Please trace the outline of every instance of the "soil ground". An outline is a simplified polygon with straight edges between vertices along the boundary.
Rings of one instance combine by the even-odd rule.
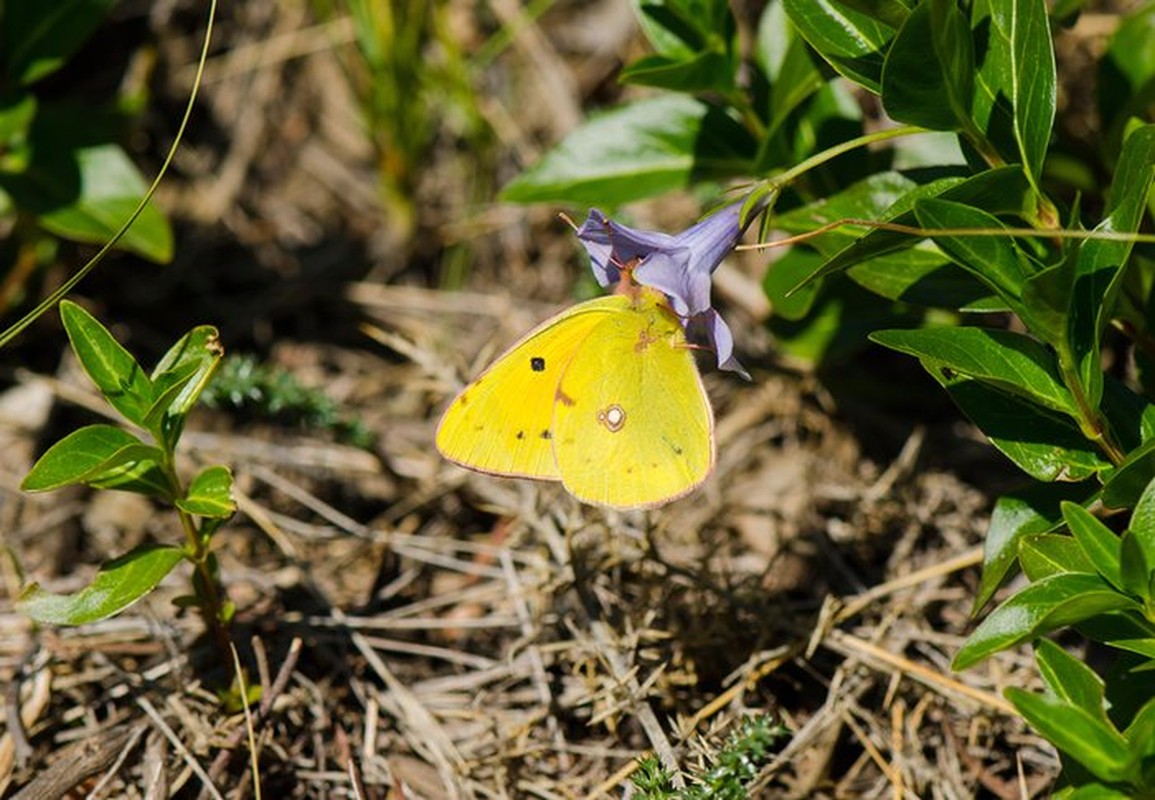
[[[47,444],[102,414],[99,399],[70,356],[53,313],[3,355],[5,389],[0,397],[0,524],[6,549],[0,589],[0,793],[20,797],[253,797],[301,797],[622,797],[641,754],[692,773],[707,764],[744,716],[770,714],[786,731],[759,765],[751,797],[1023,798],[1044,794],[1058,773],[1057,756],[1010,712],[1000,690],[1038,683],[1029,657],[1012,651],[957,675],[948,664],[968,630],[989,508],[1015,475],[909,363],[873,354],[847,367],[839,386],[775,357],[758,286],[767,258],[747,255],[723,266],[716,290],[753,381],[704,369],[717,417],[718,469],[701,490],[658,511],[617,513],[582,506],[554,486],[475,475],[443,462],[431,444],[437,416],[454,393],[503,347],[589,286],[578,245],[554,208],[501,205],[495,190],[596,107],[621,98],[615,71],[643,47],[627,3],[560,3],[534,21],[516,3],[497,0],[483,7],[452,1],[429,9],[439,32],[419,48],[429,80],[401,91],[409,122],[387,125],[388,97],[370,114],[372,79],[356,56],[353,25],[294,3],[249,2],[223,6],[199,105],[159,202],[177,228],[177,259],[164,267],[114,255],[75,294],[147,364],[193,324],[215,324],[229,353],[251,353],[319,390],[372,434],[366,449],[333,433],[220,410],[198,410],[183,444],[186,469],[223,462],[234,470],[240,512],[216,538],[224,583],[238,610],[233,635],[249,681],[263,689],[250,727],[198,617],[173,607],[189,578],[180,568],[155,593],[117,618],[80,628],[38,629],[12,608],[21,575],[61,592],[82,587],[102,562],[146,541],[180,541],[172,514],[135,495],[74,490],[28,496],[17,485]],[[106,80],[138,74],[151,99],[130,140],[146,172],[160,164],[187,98],[204,20],[200,3],[121,4],[101,40],[130,42],[114,66],[106,44],[87,47],[74,68]],[[638,227],[679,230],[701,211],[690,195],[629,207]],[[64,247],[61,271],[83,262],[87,248]],[[409,124],[422,128],[418,146],[397,143]],[[454,57],[472,58],[465,79],[453,76]],[[909,402],[889,406],[874,399],[880,388]],[[874,383],[870,400],[846,386]]]

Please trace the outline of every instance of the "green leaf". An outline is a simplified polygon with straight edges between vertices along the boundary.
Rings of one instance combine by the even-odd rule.
[[[1117,730],[1094,715],[1060,698],[1038,695],[1013,687],[1006,690],[1006,696],[1028,723],[1064,753],[1076,761],[1101,780],[1112,782],[1122,782],[1132,777],[1132,758],[1127,742]]]
[[[726,53],[706,51],[687,59],[673,59],[658,55],[647,56],[632,63],[620,72],[620,80],[625,83],[650,86],[689,93],[712,91],[727,92],[734,89],[734,66]]]
[[[860,285],[884,297],[925,306],[960,307],[987,311],[993,298],[986,287],[951,263],[931,244],[899,236],[900,249],[893,247],[862,255],[862,260],[849,268],[849,276]],[[884,219],[909,210],[917,197],[936,194],[960,182],[956,179],[945,179],[921,186],[899,171],[884,171],[869,176],[832,195],[774,217],[775,228],[794,234],[805,233],[832,222],[845,219]],[[812,238],[806,243],[829,258],[853,246],[863,235],[859,228],[845,226]],[[796,283],[788,289],[806,282],[807,274],[798,274]]]
[[[847,270],[847,276],[863,287],[884,298],[925,307],[942,308],[978,313],[1008,311],[1007,306],[984,285],[967,272],[945,259],[939,252],[918,245],[901,251],[875,257],[854,265]]]
[[[1046,0],[1013,0],[1015,1],[991,4],[997,18],[1001,12],[1005,20],[1009,15],[1012,88],[1012,101],[1014,108],[1014,131],[1022,160],[1034,185],[1038,186],[1051,135],[1056,106],[1056,69]]]
[[[1035,655],[1042,677],[1053,695],[1078,707],[1106,723],[1107,719],[1104,706],[1104,682],[1095,671],[1061,647],[1048,639],[1039,639],[1035,645]]]
[[[1124,462],[1106,478],[1101,499],[1105,507],[1118,509],[1135,507],[1155,475],[1155,439],[1146,442],[1138,448],[1130,452]],[[1146,514],[1142,526],[1147,529]],[[1133,517],[1132,526],[1136,525]]]
[[[143,426],[146,413],[153,400],[152,382],[131,354],[116,341],[108,330],[94,317],[77,304],[64,299],[60,304],[61,318],[74,351],[82,367],[107,401],[129,421]]]
[[[1037,187],[1054,120],[1056,75],[1051,33],[1045,0],[976,0],[971,13],[971,23],[976,50],[984,54],[978,66],[972,115],[986,139],[1006,160],[1020,160],[1033,186]]]
[[[1122,14],[1112,35],[1105,56],[1099,62],[1096,98],[1110,153],[1115,154],[1121,144],[1125,127],[1132,118],[1143,118],[1143,111],[1155,90],[1155,48],[1149,47],[1155,36],[1155,4],[1137,4],[1131,12]]]
[[[883,220],[903,225],[915,225],[916,219],[912,210],[916,200],[930,196],[971,205],[981,204],[991,214],[1018,214],[1030,209],[1034,202],[1034,197],[1023,171],[1016,167],[1004,167],[986,171],[965,180],[938,181],[925,187],[915,187],[902,202],[896,202],[885,215],[880,215]],[[918,237],[887,230],[876,229],[861,237],[834,256],[818,271],[806,280],[812,281],[846,269],[869,258],[916,245],[922,240]]]
[[[1067,252],[1059,262],[1043,269],[1028,278],[1022,286],[1021,296],[1022,302],[1021,316],[1034,334],[1059,348],[1066,347],[1064,338],[1069,324],[1070,307],[1075,283],[1075,250]]]
[[[26,139],[37,112],[37,100],[33,94],[16,94],[5,96],[0,94],[0,171],[15,170],[24,167],[17,161],[10,161],[10,151],[19,150],[26,144]]]
[[[1120,541],[1118,536],[1081,505],[1065,501],[1061,506],[1064,519],[1080,547],[1094,565],[1096,572],[1116,588],[1123,590],[1120,559]]]
[[[1150,480],[1145,488],[1133,512],[1129,527],[1139,540],[1143,550],[1148,555],[1150,562],[1155,563],[1155,558],[1150,558],[1155,552],[1155,480]]]
[[[154,383],[155,401],[147,411],[145,425],[160,440],[174,448],[185,418],[209,383],[223,355],[217,328],[203,324],[193,329],[174,344],[157,365],[151,377]]]
[[[809,314],[819,294],[819,285],[815,283],[807,284],[797,291],[790,293],[790,289],[798,284],[801,278],[813,272],[822,262],[822,256],[806,247],[792,247],[771,263],[763,278],[763,290],[772,305],[776,317],[791,321],[800,321]]]
[[[1119,790],[1101,783],[1096,782],[1083,784],[1077,787],[1065,786],[1050,796],[1051,800],[1136,800],[1130,791]],[[1086,0],[1077,0],[1082,3]]]
[[[66,595],[50,593],[33,584],[22,592],[16,603],[18,609],[31,618],[43,624],[64,625],[81,625],[106,619],[126,609],[152,590],[185,557],[181,548],[170,546],[148,545],[136,549],[121,557],[105,563],[90,584],[76,593]]]
[[[20,84],[27,85],[43,78],[60,68],[68,59],[96,30],[117,0],[56,0],[51,3],[23,2],[8,2],[3,5],[3,23],[0,27],[0,49],[4,70],[8,77]]]
[[[1019,542],[1028,535],[1044,533],[1056,529],[1061,523],[1060,502],[1071,499],[1083,501],[1095,490],[1086,484],[1055,483],[1051,484],[1035,484],[1007,492],[996,501],[985,538],[982,575],[972,609],[972,615],[989,601],[1014,562],[1019,551]]]
[[[110,144],[78,151],[76,155],[80,178],[79,194],[75,201],[39,215],[38,222],[47,230],[60,236],[77,241],[102,244],[115,234],[136,209],[147,190],[147,184],[126,153],[117,145]],[[158,263],[171,261],[173,253],[172,231],[167,220],[155,206],[151,204],[145,208],[118,242],[116,246]],[[52,180],[52,175],[42,175],[43,180]]]
[[[163,470],[159,449],[146,446],[145,449],[133,449],[120,452],[100,470],[95,471],[86,478],[84,482],[93,488],[131,492],[162,499],[168,502],[173,500],[172,486]]]
[[[1127,530],[1120,539],[1120,557],[1121,567],[1119,587],[1123,590],[1147,603],[1151,600],[1152,594],[1150,562],[1140,543],[1132,531]]]
[[[1100,348],[1102,332],[1114,313],[1115,300],[1124,266],[1134,242],[1097,239],[1087,239],[1079,247],[1076,265],[1077,275],[1073,295],[1074,299],[1068,333],[1069,345],[1091,405],[1097,407],[1102,396],[1103,382]],[[1116,169],[1110,195],[1111,209],[1107,218],[1094,229],[1100,231],[1135,233],[1143,217],[1152,181],[1155,176],[1155,125],[1145,125],[1136,129],[1127,139]]]
[[[893,119],[935,130],[960,130],[971,126],[970,113],[974,88],[974,52],[968,24],[954,0],[925,0],[913,9],[896,35],[885,60],[882,75],[882,101],[887,114]]]
[[[1011,239],[993,236],[970,236],[936,235],[932,239],[953,260],[1000,295],[1011,308],[1019,311],[1022,306],[1020,300],[1024,284],[1033,273],[1024,255]],[[994,216],[972,206],[935,198],[927,198],[918,201],[913,208],[920,227],[936,229],[961,228],[984,228],[1001,230],[1006,227]]]
[[[162,454],[158,449],[145,444],[133,434],[110,425],[98,424],[83,427],[71,433],[50,447],[36,463],[20,485],[26,491],[49,491],[68,485],[91,482],[95,477],[130,462],[160,460]]]
[[[1155,754],[1155,698],[1151,698],[1137,713],[1131,723],[1124,732],[1124,736],[1130,744],[1137,758],[1142,759]]]
[[[188,513],[208,518],[225,519],[232,515],[236,509],[232,496],[232,475],[228,468],[219,465],[207,468],[199,473],[191,482],[186,497],[176,499],[176,506]]]
[[[1059,377],[1057,364],[1052,353],[1030,337],[1009,331],[971,327],[938,327],[910,330],[882,330],[870,335],[871,340],[889,348],[920,358],[929,359],[958,373],[1053,410],[1076,418],[1078,413],[1075,403]]]
[[[18,206],[35,216],[42,228],[63,238],[102,245],[115,234],[135,210],[147,191],[147,183],[122,148],[89,132],[94,113],[91,109],[43,104],[29,134],[25,164],[17,171],[0,171],[0,188],[10,194]],[[173,248],[172,232],[167,219],[150,203],[116,245],[160,264],[171,260]]]
[[[756,148],[749,134],[722,110],[691,98],[671,95],[639,101],[596,116],[569,135],[537,163],[505,187],[501,198],[513,202],[563,202],[583,204],[615,205],[686,187],[698,180],[748,174]]]
[[[840,74],[876,94],[880,94],[884,56],[895,33],[892,27],[834,0],[782,0],[791,22],[810,46]]]
[[[1140,655],[1150,659],[1155,660],[1155,638],[1146,638],[1118,639],[1106,639],[1103,643],[1115,648]]]
[[[1095,574],[1095,568],[1077,542],[1071,536],[1051,533],[1030,534],[1020,539],[1018,557],[1023,572],[1031,582],[1035,582],[1058,574],[1069,573]]]
[[[1024,401],[1014,395],[954,371],[950,366],[924,357],[920,363],[947,391],[953,400],[990,440],[992,444],[1028,474],[1040,481],[1081,481],[1112,466],[1101,453],[1088,442],[1079,428],[1066,417],[1056,415],[1032,403]]]
[[[1033,583],[1011,597],[989,614],[969,636],[957,653],[952,664],[953,669],[962,670],[998,652],[1061,627],[1111,611],[1135,609],[1139,606],[1134,600],[1118,592],[1097,575],[1063,572]]]
[[[724,0],[636,0],[632,3],[640,27],[656,52],[665,57],[681,59],[689,58],[711,46],[723,50],[733,34],[734,20],[728,5]]]
[[[767,131],[761,148],[766,151],[773,147],[775,135],[787,122],[791,114],[826,84],[812,57],[808,46],[789,23],[781,3],[769,3],[766,8],[759,23],[755,56],[770,82],[769,111],[767,117]],[[764,155],[760,154],[757,161],[760,166],[767,165]]]

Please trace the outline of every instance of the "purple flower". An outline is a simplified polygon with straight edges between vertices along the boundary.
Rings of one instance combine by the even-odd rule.
[[[719,367],[750,377],[733,355],[733,337],[726,323],[710,304],[710,286],[712,273],[740,239],[743,229],[739,219],[743,201],[739,201],[704,219],[676,235],[632,229],[609,219],[597,209],[591,209],[588,218],[577,230],[577,235],[589,254],[594,275],[604,288],[621,280],[623,268],[628,268],[635,282],[660,290],[669,298],[673,311],[686,321],[696,320],[702,323],[716,353]]]

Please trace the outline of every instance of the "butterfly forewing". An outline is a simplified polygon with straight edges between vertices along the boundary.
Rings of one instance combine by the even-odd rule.
[[[656,506],[685,494],[706,479],[714,464],[713,421],[711,409],[680,322],[655,295],[645,290],[632,306],[599,322],[563,371],[554,408],[554,453],[565,488],[585,502],[624,508]]]
[[[557,389],[563,371],[594,329],[629,303],[626,297],[608,296],[582,303],[544,322],[508,350],[455,398],[442,417],[436,436],[436,446],[446,458],[468,468],[500,475],[556,480],[561,476],[552,451],[552,418]]]

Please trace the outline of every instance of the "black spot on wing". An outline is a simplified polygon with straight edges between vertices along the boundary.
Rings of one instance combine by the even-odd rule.
[[[525,436],[525,432],[521,430],[520,430],[515,434],[515,438],[518,440],[522,440]]]
[[[535,356],[530,358],[530,366],[532,371],[537,372],[541,372],[545,370],[546,366],[546,362],[544,358],[539,356]]]
[[[548,440],[552,439],[552,435],[551,431],[547,430],[543,430],[540,434],[540,438],[544,440]]]

